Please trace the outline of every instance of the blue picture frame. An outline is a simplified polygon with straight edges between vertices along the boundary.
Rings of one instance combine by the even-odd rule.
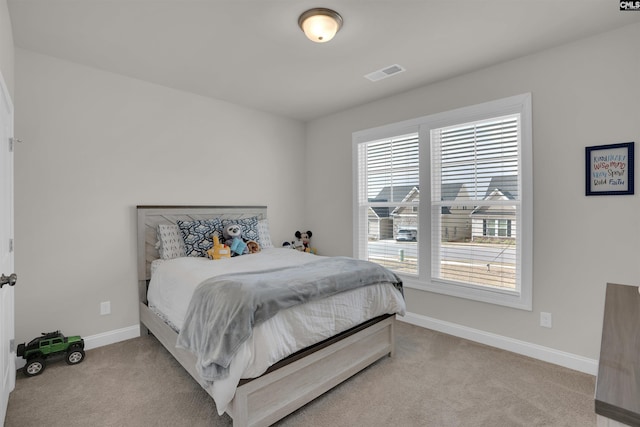
[[[586,174],[585,178],[586,184],[585,192],[586,196],[605,195],[634,195],[634,142],[623,143],[585,147],[585,158],[586,162],[585,169]]]

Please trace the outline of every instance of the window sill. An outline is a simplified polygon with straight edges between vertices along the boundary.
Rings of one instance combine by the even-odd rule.
[[[532,311],[532,301],[531,297],[518,292],[491,288],[485,288],[471,285],[467,286],[453,283],[430,281],[425,282],[414,277],[403,275],[399,275],[403,281],[403,286],[406,288],[435,293],[487,303],[509,307],[528,311]]]

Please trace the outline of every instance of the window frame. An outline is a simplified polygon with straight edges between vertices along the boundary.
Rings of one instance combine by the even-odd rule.
[[[531,94],[527,93],[434,114],[414,119],[353,133],[353,257],[367,259],[366,239],[361,239],[359,233],[363,222],[359,214],[358,161],[358,148],[361,144],[405,134],[418,132],[420,141],[420,150],[419,154],[420,172],[419,184],[421,191],[419,209],[418,272],[417,276],[399,274],[403,280],[405,287],[531,311],[532,307],[533,218],[532,119]],[[520,180],[520,222],[519,227],[520,289],[514,290],[477,286],[461,283],[454,283],[431,279],[431,232],[431,130],[503,116],[511,114],[520,114],[520,141],[518,149],[518,163]]]

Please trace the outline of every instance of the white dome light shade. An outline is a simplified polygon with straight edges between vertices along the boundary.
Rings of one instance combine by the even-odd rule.
[[[311,40],[318,43],[323,43],[331,40],[339,30],[341,28],[343,21],[341,16],[336,12],[330,9],[320,8],[315,8],[305,12],[299,17],[298,24],[307,37]]]

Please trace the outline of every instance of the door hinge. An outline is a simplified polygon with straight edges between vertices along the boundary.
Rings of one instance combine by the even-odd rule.
[[[13,252],[14,248],[14,241],[11,237],[9,240],[9,252]]]
[[[18,142],[16,143],[22,142],[22,140],[14,138],[15,137],[10,137],[8,138],[9,144],[9,152],[13,152],[15,143]]]

